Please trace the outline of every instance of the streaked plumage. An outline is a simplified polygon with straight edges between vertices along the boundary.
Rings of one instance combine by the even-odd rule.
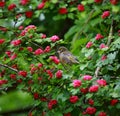
[[[69,50],[65,47],[60,47],[58,50],[59,58],[62,64],[67,64],[71,65],[74,64],[78,64],[79,62],[75,56],[74,57],[70,51],[67,51]]]

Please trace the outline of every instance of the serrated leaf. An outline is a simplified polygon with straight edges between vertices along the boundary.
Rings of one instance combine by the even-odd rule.
[[[86,97],[87,99],[92,98],[93,94],[87,94]]]
[[[89,49],[85,54],[86,57],[91,56],[93,54],[94,50],[95,49]]]
[[[118,53],[114,52],[107,55],[107,56],[109,60],[114,60],[116,56],[116,54]]]
[[[67,101],[66,95],[65,97],[63,93],[59,93],[61,94],[58,94],[57,99],[60,100],[58,99],[62,100],[63,103],[66,99]]]

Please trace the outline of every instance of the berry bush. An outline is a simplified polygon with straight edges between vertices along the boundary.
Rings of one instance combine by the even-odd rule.
[[[8,92],[10,88],[25,91],[32,95],[34,100],[34,107],[28,112],[28,116],[90,116],[88,115],[97,116],[119,116],[120,104],[120,34],[120,0],[17,0],[1,0],[0,3],[0,74],[0,87],[1,93]],[[80,63],[74,65],[64,67],[60,61],[57,50],[60,46],[65,46],[77,57]]]

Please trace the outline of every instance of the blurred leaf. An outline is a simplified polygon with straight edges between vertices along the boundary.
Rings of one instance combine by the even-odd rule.
[[[0,98],[0,106],[1,112],[0,110],[1,113],[4,112],[14,111],[19,109],[23,109],[27,107],[31,107],[33,104],[33,100],[29,94],[21,91],[13,91],[15,92],[11,92],[5,95],[2,95]]]

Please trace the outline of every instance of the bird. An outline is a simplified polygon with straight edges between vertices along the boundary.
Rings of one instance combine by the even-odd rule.
[[[61,63],[64,65],[68,64],[69,65],[75,64],[79,64],[79,62],[77,58],[66,48],[67,47],[62,46],[60,48],[59,46],[57,53],[58,51],[59,58]]]

